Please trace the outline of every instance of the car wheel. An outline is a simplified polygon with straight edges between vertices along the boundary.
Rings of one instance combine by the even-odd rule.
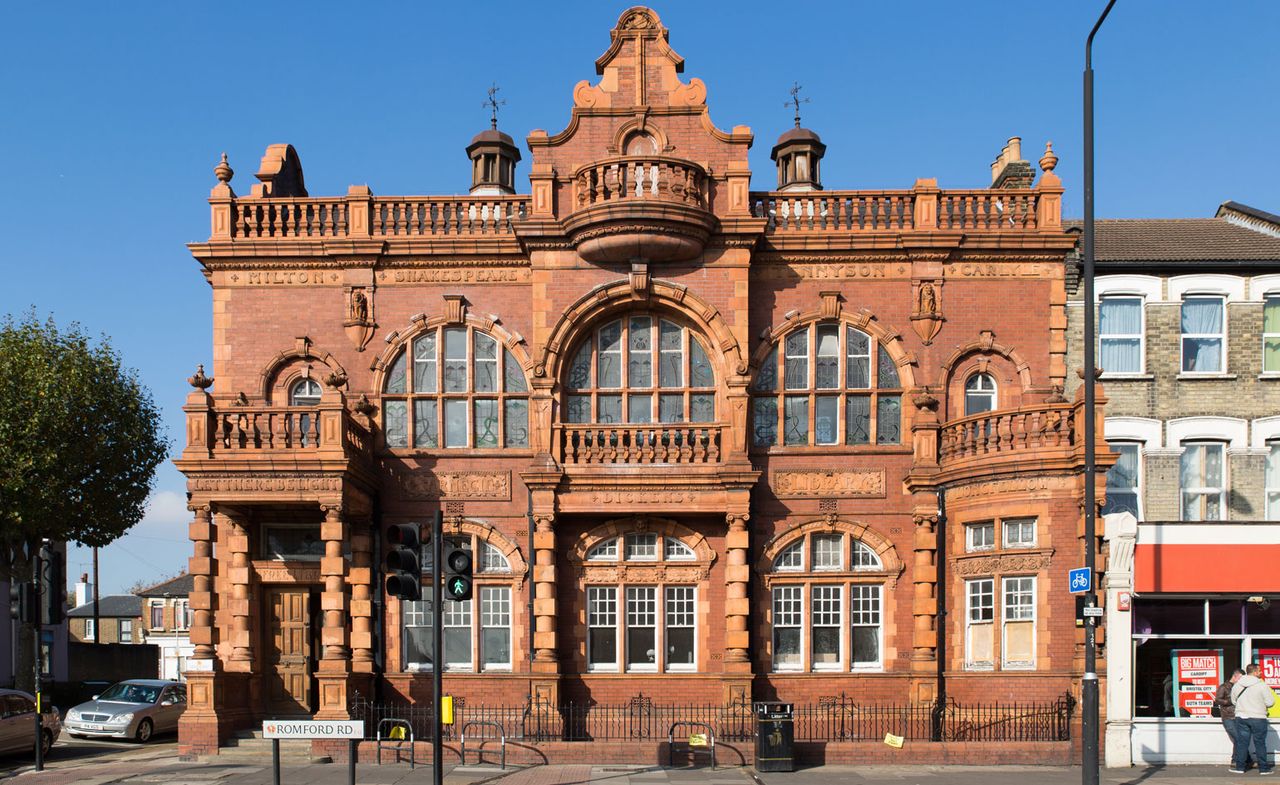
[[[153,734],[153,724],[151,719],[143,719],[139,724],[135,733],[135,740],[140,743],[145,743],[149,741]]]
[[[48,757],[54,742],[52,733],[47,730],[42,730],[41,739],[42,759]]]

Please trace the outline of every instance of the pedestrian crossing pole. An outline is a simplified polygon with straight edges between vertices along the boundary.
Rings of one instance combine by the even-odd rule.
[[[443,517],[441,509],[437,509],[434,516],[431,541],[432,553],[432,598],[433,640],[432,663],[434,708],[433,714],[432,767],[434,785],[443,785],[442,759],[442,712],[443,702],[442,683],[443,645],[442,622],[442,599]]]

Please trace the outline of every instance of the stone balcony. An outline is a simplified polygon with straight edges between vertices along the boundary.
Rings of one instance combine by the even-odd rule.
[[[696,257],[701,253],[717,221],[708,206],[707,175],[702,166],[682,159],[654,155],[650,156],[620,156],[597,161],[579,168],[574,174],[571,210],[561,223],[570,241],[584,259],[594,262],[624,262],[641,259],[653,262],[681,261]]]
[[[727,426],[720,423],[663,423],[659,424],[564,424],[556,425],[555,459],[568,470],[579,467],[658,465],[703,466],[719,464],[724,458],[723,432]]]

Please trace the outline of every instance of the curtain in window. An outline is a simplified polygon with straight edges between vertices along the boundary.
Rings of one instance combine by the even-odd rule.
[[[1280,520],[1280,444],[1271,444],[1269,451],[1266,466],[1265,480],[1266,496],[1266,519],[1272,521]]]
[[[1128,512],[1138,517],[1138,500],[1137,496],[1140,450],[1137,444],[1114,444],[1110,447],[1119,455],[1116,464],[1108,471],[1106,479],[1106,503],[1103,509],[1104,514]]]
[[[1223,302],[1218,299],[1188,299],[1183,302],[1181,312],[1181,329],[1183,336],[1183,371],[1211,372],[1222,370],[1221,357],[1222,341],[1221,337],[1185,337],[1191,335],[1221,335],[1223,324]]]
[[[1264,310],[1264,323],[1263,327],[1264,339],[1264,372],[1280,372],[1280,298],[1267,298]]]
[[[1141,371],[1141,362],[1142,301],[1138,299],[1125,298],[1121,299],[1104,299],[1099,305],[1099,333],[1100,337],[1099,362],[1104,370],[1114,373],[1137,373]]]

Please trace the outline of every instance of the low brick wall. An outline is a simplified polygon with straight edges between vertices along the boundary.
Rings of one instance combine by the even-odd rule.
[[[840,764],[919,765],[1071,765],[1079,760],[1079,745],[1075,742],[906,742],[902,749],[896,749],[879,742],[802,742],[795,744],[796,762],[802,765]],[[555,764],[605,764],[668,765],[668,744],[664,741],[635,742],[619,741],[585,742],[527,742],[512,740],[507,742],[507,764],[521,766]],[[717,764],[721,766],[751,765],[754,761],[754,744],[750,742],[718,742],[716,746]],[[314,741],[313,754],[330,756],[336,761],[346,761],[348,745],[345,741]],[[382,758],[384,764],[410,760],[407,743],[398,752],[384,743]],[[431,742],[415,742],[414,759],[419,764],[430,762],[432,754]],[[359,747],[359,760],[366,763],[376,763],[376,743],[363,741]],[[483,746],[483,762],[493,764],[499,763],[499,744],[490,740]],[[443,747],[446,762],[461,762],[458,743],[449,741]],[[678,743],[673,765],[688,765],[692,762],[684,745]],[[478,763],[475,748],[468,744],[467,763]],[[696,763],[705,765],[708,756],[699,754]]]

